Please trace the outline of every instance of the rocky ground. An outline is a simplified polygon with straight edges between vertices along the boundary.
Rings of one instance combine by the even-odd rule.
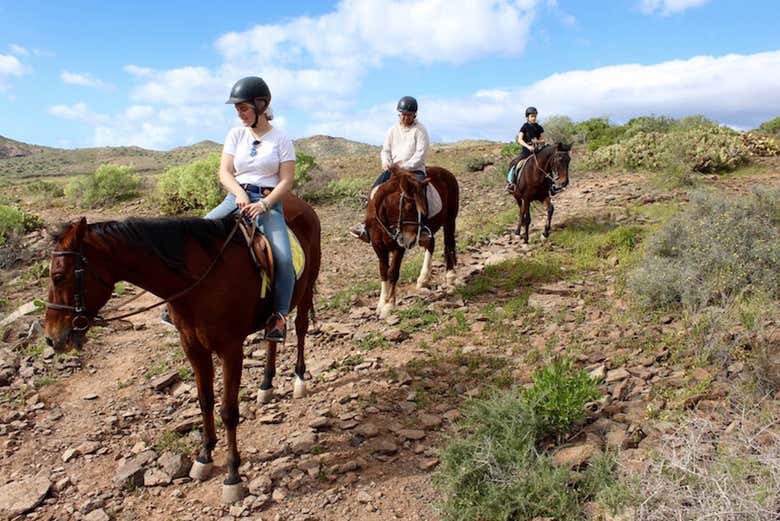
[[[218,442],[212,479],[201,483],[187,477],[198,436],[200,419],[195,387],[173,331],[159,323],[156,309],[104,328],[95,328],[82,354],[60,356],[40,344],[41,313],[25,315],[6,327],[0,352],[0,516],[45,520],[164,519],[440,519],[432,476],[439,462],[437,454],[458,416],[462,401],[494,385],[525,384],[543,352],[566,353],[602,381],[603,400],[593,404],[590,422],[555,455],[560,464],[577,465],[606,448],[620,449],[623,465],[641,469],[653,449],[674,426],[659,411],[696,408],[706,415],[717,416],[720,402],[744,367],[738,362],[728,368],[680,366],[659,340],[683,333],[676,317],[663,317],[659,322],[635,323],[625,319],[626,306],[617,287],[617,268],[509,289],[496,288],[471,299],[444,287],[442,258],[438,254],[431,288],[419,291],[404,283],[397,312],[385,323],[374,314],[376,261],[370,248],[347,237],[346,229],[361,217],[357,206],[333,205],[318,208],[325,232],[317,325],[307,339],[308,397],[292,399],[293,347],[280,350],[275,400],[265,405],[255,401],[265,356],[264,345],[247,341],[238,437],[247,496],[242,502],[226,507],[220,502],[224,465],[224,444]],[[649,223],[654,217],[628,211],[630,207],[681,200],[683,193],[653,189],[645,176],[633,174],[579,174],[567,191],[557,197],[553,233],[586,217],[621,223]],[[484,273],[486,266],[521,257],[533,259],[539,249],[557,247],[541,243],[541,212],[536,213],[530,247],[524,247],[511,234],[514,224],[505,225],[502,232],[459,249],[458,286]],[[513,202],[484,185],[485,172],[459,174],[466,214],[507,211]],[[28,264],[3,278],[6,299],[21,303],[44,295],[45,281],[29,280]],[[523,291],[533,312],[499,324],[492,317]],[[43,236],[27,238],[35,259],[45,259],[48,243]],[[713,183],[738,190],[757,179],[734,178]],[[130,286],[107,305],[117,308],[140,291]],[[42,210],[48,223],[63,219],[64,209]],[[777,170],[760,175],[761,182],[780,183]],[[142,295],[132,306],[156,302],[152,295]],[[680,389],[679,393],[658,393],[659,388]]]

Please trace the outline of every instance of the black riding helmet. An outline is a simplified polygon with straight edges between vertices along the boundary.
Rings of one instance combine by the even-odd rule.
[[[418,109],[418,105],[417,101],[414,97],[408,96],[404,96],[398,101],[397,108],[398,111],[405,114],[416,114]]]
[[[532,114],[536,115],[538,112],[536,108],[532,106],[529,106],[525,111],[525,117],[527,117]]]
[[[245,102],[249,102],[253,104],[255,112],[255,120],[252,127],[256,127],[259,117],[267,108],[270,103],[271,97],[271,93],[269,88],[265,81],[261,78],[256,76],[251,76],[240,79],[236,82],[230,92],[230,97],[225,104],[236,104]],[[258,107],[257,100],[264,100],[264,105],[262,108]]]

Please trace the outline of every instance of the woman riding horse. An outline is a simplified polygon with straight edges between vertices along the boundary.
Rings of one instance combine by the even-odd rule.
[[[412,172],[422,181],[426,178],[425,161],[429,152],[430,142],[427,130],[417,118],[418,104],[416,99],[410,96],[404,96],[397,103],[399,122],[388,129],[381,153],[382,172],[373,184],[369,193],[369,200],[375,188],[389,179],[391,175],[391,167],[396,166]],[[370,242],[366,224],[367,220],[349,230],[351,235],[366,242]],[[432,235],[425,215],[421,227],[418,241],[421,246],[425,246]]]

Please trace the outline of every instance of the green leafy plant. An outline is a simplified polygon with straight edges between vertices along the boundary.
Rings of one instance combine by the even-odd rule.
[[[220,163],[220,155],[216,153],[211,153],[204,159],[197,160],[188,164],[169,168],[159,177],[156,190],[158,203],[164,214],[173,215],[192,212],[201,214],[217,205],[225,196],[224,190],[219,182],[218,175]]]
[[[78,177],[70,181],[65,187],[64,191],[65,195],[72,203],[85,208],[92,208],[102,206],[109,206],[138,196],[141,183],[141,179],[133,171],[131,166],[103,164],[91,175]]]

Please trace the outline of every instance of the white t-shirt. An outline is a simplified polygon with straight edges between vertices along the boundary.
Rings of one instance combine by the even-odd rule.
[[[275,127],[261,137],[258,144],[252,145],[256,140],[249,127],[238,126],[231,129],[226,137],[222,152],[234,157],[235,178],[241,185],[246,183],[264,187],[274,187],[279,183],[280,163],[287,161],[295,161],[296,157],[292,140],[283,132]],[[256,153],[252,155],[253,148]]]

